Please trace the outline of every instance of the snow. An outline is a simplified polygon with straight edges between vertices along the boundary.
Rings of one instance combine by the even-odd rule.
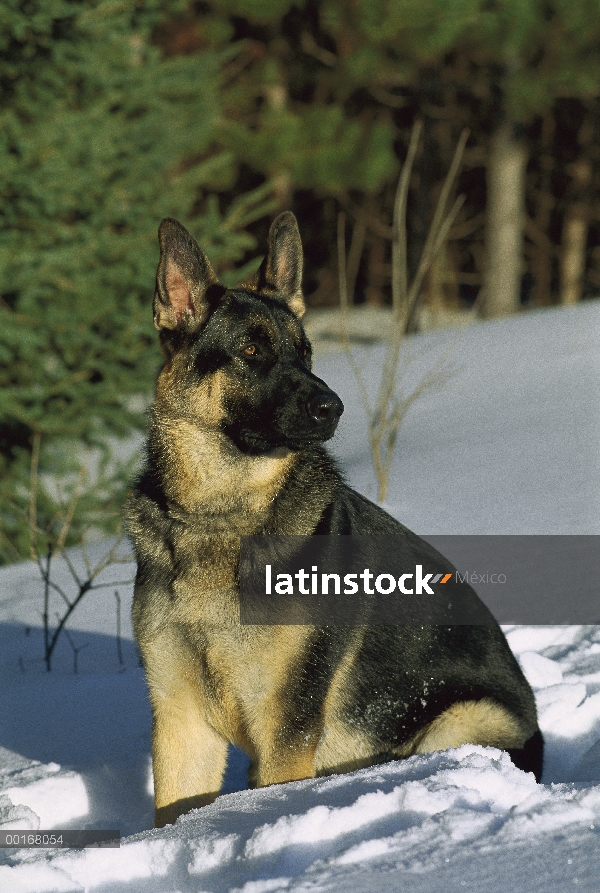
[[[117,829],[123,834],[120,849],[0,849],[1,893],[216,893],[425,891],[429,893],[523,891],[538,893],[600,890],[600,626],[505,626],[507,638],[535,692],[547,751],[542,785],[513,766],[505,752],[471,745],[336,776],[245,791],[246,760],[238,751],[231,751],[224,793],[214,804],[181,817],[175,825],[152,831],[152,781],[150,759],[150,709],[130,624],[132,564],[111,565],[98,580],[109,585],[86,594],[67,627],[73,643],[59,641],[50,674],[43,663],[42,588],[36,566],[26,564],[0,569],[0,830]],[[600,302],[588,302],[573,308],[553,309],[455,331],[437,332],[411,339],[403,382],[417,383],[424,370],[445,354],[455,374],[413,404],[400,432],[386,508],[420,534],[599,534],[600,435]],[[316,370],[341,396],[347,408],[332,446],[350,482],[373,499],[375,492],[358,390],[342,353],[323,355]],[[369,387],[374,387],[382,349],[359,350]],[[56,563],[56,579],[73,594],[68,567]],[[117,591],[121,602],[121,651],[117,650]],[[108,545],[90,547],[89,561],[97,563]],[[53,594],[52,612],[60,611],[60,596]]]

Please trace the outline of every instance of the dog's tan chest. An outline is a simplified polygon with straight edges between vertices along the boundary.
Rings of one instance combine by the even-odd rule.
[[[233,453],[231,445],[221,432],[199,420],[163,418],[157,416],[156,425],[160,430],[164,467],[163,484],[167,497],[184,512],[195,515],[206,531],[221,530],[243,534],[259,530],[296,457],[292,451],[283,449],[266,456],[244,456],[237,452]]]

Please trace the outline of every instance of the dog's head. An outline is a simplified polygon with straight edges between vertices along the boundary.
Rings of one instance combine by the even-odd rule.
[[[311,371],[311,347],[300,321],[305,309],[302,293],[302,247],[295,216],[290,211],[280,215],[270,227],[268,253],[253,281],[236,289],[227,289],[219,283],[206,255],[185,228],[172,218],[163,220],[159,230],[160,256],[154,305],[154,320],[167,361],[157,385],[157,401],[165,413],[192,421],[202,428],[220,429],[244,453],[254,455],[268,454],[279,447],[300,450],[328,440],[334,433],[344,407],[338,396]]]

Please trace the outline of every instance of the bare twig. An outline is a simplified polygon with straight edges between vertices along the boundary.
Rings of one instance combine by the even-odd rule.
[[[389,90],[379,86],[372,86],[368,90],[376,100],[382,104],[394,108],[404,108],[407,104],[407,97],[391,93]]]
[[[420,289],[424,277],[447,240],[449,231],[465,199],[464,195],[457,197],[451,210],[440,224],[439,228],[430,243],[425,245],[419,266],[408,295],[405,322],[405,329],[408,329],[420,296]]]
[[[416,308],[423,280],[427,272],[446,242],[453,223],[464,201],[463,195],[456,199],[450,211],[445,210],[458,173],[469,133],[464,130],[457,145],[451,165],[443,185],[415,275],[409,287],[408,280],[406,212],[410,179],[422,129],[422,122],[416,121],[413,127],[406,158],[402,168],[395,197],[392,233],[392,319],[387,339],[381,377],[374,408],[372,408],[363,374],[350,349],[345,239],[345,213],[338,214],[338,256],[342,341],[361,394],[361,398],[367,415],[371,455],[378,484],[378,498],[381,503],[386,497],[392,460],[399,429],[412,403],[426,391],[439,385],[441,379],[448,380],[448,370],[443,370],[444,358],[422,380],[412,392],[402,398],[395,396],[399,363],[404,336]],[[364,212],[360,212],[365,225],[370,225]]]
[[[324,65],[328,67],[335,67],[338,61],[337,56],[333,53],[319,46],[311,35],[307,32],[302,32],[300,39],[301,47],[303,52],[314,57]]]
[[[361,370],[350,348],[349,323],[349,305],[346,270],[345,229],[345,212],[339,212],[338,217],[337,245],[338,251],[338,264],[341,330],[342,342],[355,377],[361,391],[361,397],[368,414],[370,413],[370,407],[368,394]]]
[[[31,557],[38,567],[43,584],[43,603],[42,618],[44,633],[44,659],[47,670],[51,670],[53,653],[60,636],[63,631],[70,642],[74,655],[74,668],[77,673],[78,652],[82,648],[74,646],[66,628],[67,622],[87,592],[109,586],[131,584],[133,579],[119,581],[97,582],[102,572],[111,565],[130,562],[131,558],[117,555],[124,536],[118,537],[104,556],[95,565],[91,562],[84,544],[80,547],[85,569],[84,575],[79,573],[71,556],[65,546],[80,498],[90,456],[89,452],[82,463],[68,504],[62,516],[58,513],[45,531],[38,524],[38,499],[41,434],[36,431],[33,436],[28,506],[26,510],[16,506],[12,507],[25,517],[29,528]],[[75,586],[75,597],[69,597],[66,590],[52,578],[58,557],[63,559]],[[57,627],[52,631],[50,627],[50,604],[52,591],[61,597],[65,607],[63,614],[57,613]],[[120,607],[119,603],[118,626],[118,653],[122,664],[120,636]],[[40,541],[46,542],[46,552],[41,556],[38,545]],[[52,532],[59,526],[58,536]]]
[[[49,543],[46,559],[46,566],[43,573],[44,587],[44,605],[43,614],[44,636],[45,658],[48,672],[50,670],[50,657],[51,653],[49,649],[50,644],[49,623],[49,599],[50,577],[50,566],[52,558],[52,549]]]
[[[108,552],[95,566],[91,566],[86,579],[80,577],[68,552],[64,550],[60,557],[64,560],[76,586],[76,596],[71,600],[60,585],[51,578],[52,562],[57,556],[51,542],[48,543],[48,549],[44,559],[37,553],[35,557],[44,585],[44,604],[42,617],[44,629],[44,658],[48,672],[50,671],[52,658],[58,640],[62,632],[67,633],[66,623],[87,592],[111,586],[127,586],[134,582],[134,577],[116,582],[112,581],[96,583],[97,577],[111,564],[126,563],[131,559],[116,556],[123,537],[119,537]],[[57,615],[58,623],[53,632],[50,631],[49,613],[50,590],[57,592],[65,603],[66,609],[62,615]]]
[[[354,300],[355,287],[366,237],[366,223],[361,219],[354,222],[350,247],[348,255],[346,275],[347,287],[351,302]]]
[[[87,467],[90,456],[89,450],[85,458],[80,467],[72,496],[66,511],[61,529],[55,547],[55,554],[59,554],[63,550],[74,515],[78,501],[80,497],[84,479],[87,472]]]
[[[119,591],[115,590],[115,595],[117,606],[117,630],[116,635],[118,660],[120,665],[124,667],[124,663],[121,644],[121,601]]]
[[[382,384],[377,401],[376,416],[383,419],[395,388],[397,369],[404,335],[418,299],[423,278],[444,243],[450,228],[464,200],[464,196],[458,198],[450,212],[445,216],[445,207],[454,181],[456,177],[469,133],[464,129],[459,140],[450,169],[446,177],[427,236],[416,274],[410,287],[407,291],[404,282],[396,287],[399,296],[405,291],[405,299],[394,307],[394,314],[392,330],[387,345],[382,378]],[[406,239],[405,201],[396,201],[395,209],[394,228],[398,243]],[[400,179],[408,181],[416,149],[412,137],[409,152]],[[397,265],[400,269],[400,275],[407,275],[401,270],[401,261]],[[400,221],[396,220],[397,214],[403,215]],[[399,235],[402,228],[404,236]],[[407,250],[404,246],[404,258]],[[408,168],[408,173],[405,178],[405,172]]]
[[[413,126],[406,159],[402,167],[395,198],[392,231],[392,305],[394,317],[399,319],[402,308],[406,305],[408,290],[407,250],[406,237],[406,208],[411,174],[422,130],[422,122],[418,119]]]
[[[418,299],[423,278],[447,239],[449,231],[464,201],[464,196],[457,198],[450,212],[446,214],[446,209],[449,197],[457,176],[469,135],[468,129],[464,129],[461,134],[447,175],[444,181],[422,253],[418,269],[407,297],[406,316],[406,323],[408,323]]]
[[[346,209],[356,220],[360,220],[373,234],[383,239],[390,241],[393,239],[393,227],[378,219],[370,210],[355,203],[345,194],[341,193],[337,195],[340,205]]]
[[[338,258],[338,268],[340,307],[343,321],[347,323],[347,316],[349,307],[347,283],[346,257],[345,242],[345,230],[346,214],[341,210],[338,214],[337,240]]]
[[[50,579],[50,563],[54,553],[49,551],[43,575],[45,586],[44,619],[45,643],[45,659],[48,672],[51,668],[51,658],[60,635],[65,628],[67,622],[72,614],[87,592],[116,585],[129,585],[133,582],[133,578],[116,582],[93,583],[99,574],[113,563],[123,563],[128,560],[116,558],[116,551],[123,538],[119,538],[107,553],[90,572],[86,579],[81,579],[78,575],[71,559],[67,552],[63,552],[61,557],[64,559],[77,586],[77,594],[72,601],[67,597],[62,588]],[[61,595],[67,606],[66,610],[63,615],[59,617],[58,624],[53,633],[50,634],[48,623],[48,596],[51,587]]]
[[[40,431],[35,431],[33,437],[30,473],[29,521],[30,549],[30,557],[35,560],[36,552],[35,535],[36,531],[38,478],[41,435]]]
[[[76,647],[67,629],[65,627],[64,632],[67,639],[72,648],[74,660],[74,666],[73,671],[76,675],[78,671],[78,654],[83,648],[87,647],[89,643],[85,643]]]

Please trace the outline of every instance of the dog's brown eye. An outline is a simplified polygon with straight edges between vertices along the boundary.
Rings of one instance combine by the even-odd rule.
[[[242,350],[243,354],[247,356],[255,356],[257,353],[257,347],[255,344],[251,344],[247,346]]]

